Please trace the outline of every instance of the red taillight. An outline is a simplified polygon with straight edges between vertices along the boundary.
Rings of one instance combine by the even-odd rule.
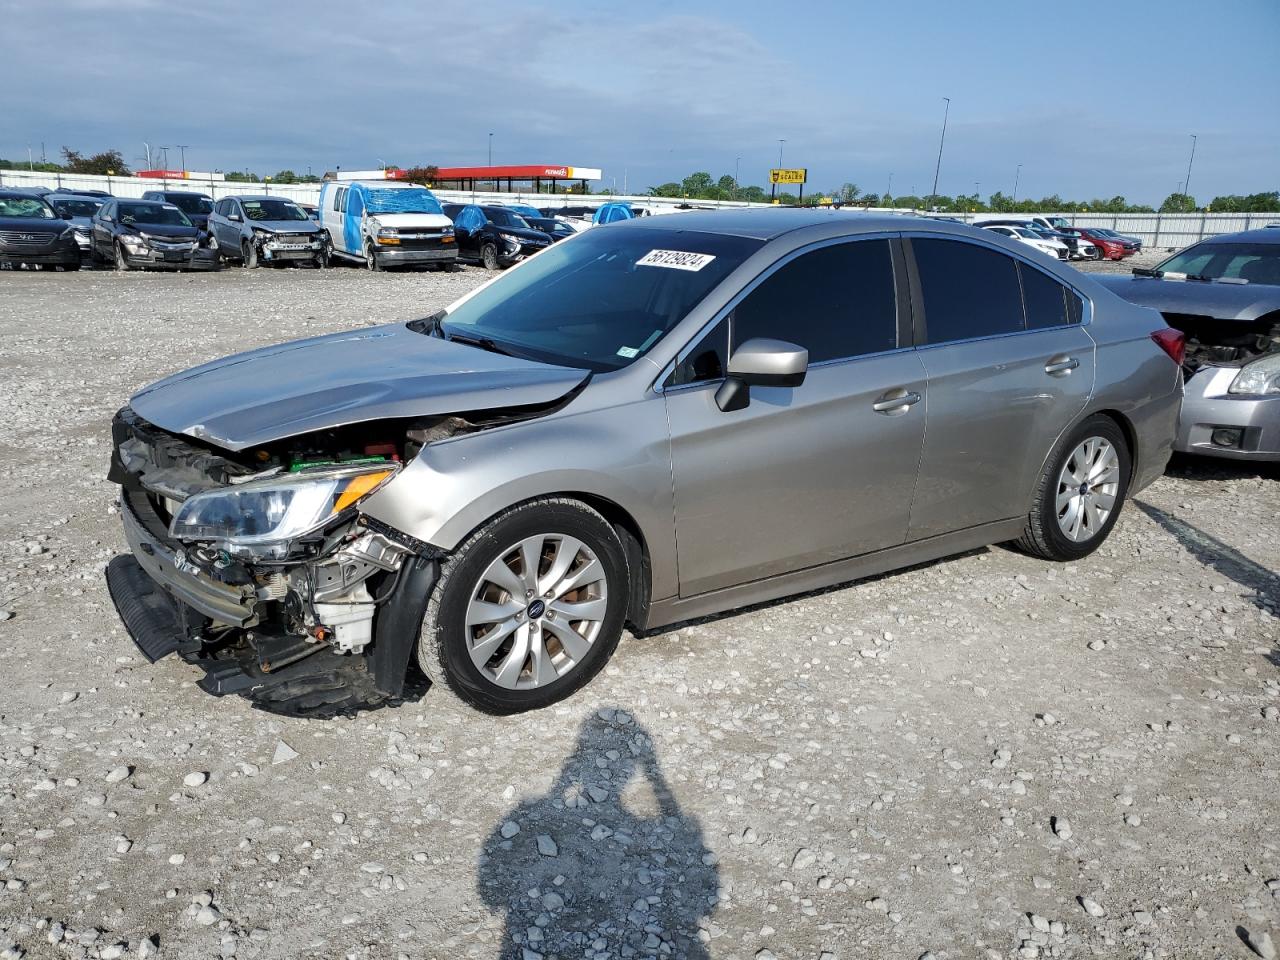
[[[1150,333],[1151,339],[1180,367],[1184,362],[1186,336],[1182,331],[1167,327]]]

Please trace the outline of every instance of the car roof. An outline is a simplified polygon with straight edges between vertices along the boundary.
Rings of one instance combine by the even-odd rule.
[[[1208,244],[1219,243],[1254,242],[1273,244],[1280,244],[1280,231],[1267,227],[1228,234],[1221,234],[1206,238],[1203,242]]]
[[[196,191],[157,190],[151,190],[145,192],[154,193],[158,193],[165,196],[189,196],[200,197],[210,199],[209,195],[202,192]]]
[[[166,201],[139,198],[113,198],[123,202],[137,204],[161,206],[174,206]]]
[[[288,202],[299,203],[286,196],[263,194],[262,195],[248,194],[237,194],[222,199],[249,200],[259,201],[266,200],[282,200]]]
[[[109,199],[114,198],[98,195],[73,193],[69,192],[67,193],[57,193],[54,199],[59,200],[88,200],[98,202],[104,202]]]
[[[826,226],[836,223],[845,228],[842,233],[855,234],[925,229],[938,232],[965,235],[971,228],[964,224],[908,215],[876,214],[820,208],[813,209],[791,208],[757,208],[749,209],[694,211],[655,217],[634,218],[609,224],[609,228],[675,230],[720,234],[767,241],[797,230]]]
[[[45,200],[45,195],[35,194],[25,190],[16,188],[5,188],[0,190],[0,197],[7,199],[36,199]]]

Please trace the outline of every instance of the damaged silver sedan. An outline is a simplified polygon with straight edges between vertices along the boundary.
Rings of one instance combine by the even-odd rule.
[[[1280,461],[1280,230],[1263,229],[1208,238],[1179,252],[1152,269],[1135,268],[1132,277],[1098,278],[1124,299],[1160,310],[1168,324],[1187,335],[1183,363],[1186,386],[1175,449],[1180,452],[1241,460]]]
[[[108,565],[109,590],[132,637],[151,660],[175,653],[204,670],[204,690],[245,695],[264,708],[307,715],[376,706],[399,698],[414,664],[441,690],[495,714],[539,708],[568,696],[605,666],[627,623],[639,632],[1008,540],[1044,559],[1079,560],[1105,541],[1127,498],[1165,468],[1182,386],[1172,357],[1182,340],[1152,311],[1118,300],[1087,278],[990,233],[950,223],[771,209],[639,219],[585,232],[544,251],[432,317],[269,347],[194,368],[142,389],[115,418],[112,468],[130,551]]]

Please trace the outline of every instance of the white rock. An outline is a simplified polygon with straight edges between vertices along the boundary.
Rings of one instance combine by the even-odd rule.
[[[197,771],[189,773],[185,776],[183,781],[184,785],[190,788],[198,787],[207,782],[208,776],[207,772]]]
[[[106,774],[105,779],[107,783],[118,783],[130,777],[131,771],[128,766],[119,766],[114,768]]]
[[[520,826],[513,821],[508,820],[503,823],[500,829],[500,836],[505,839],[510,839],[520,833]]]
[[[287,762],[299,756],[299,753],[282,740],[277,743],[272,760],[273,765]]]

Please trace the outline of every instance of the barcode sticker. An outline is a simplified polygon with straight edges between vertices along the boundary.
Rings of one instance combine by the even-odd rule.
[[[715,259],[714,255],[681,251],[654,249],[636,262],[636,266],[649,266],[697,272]]]

